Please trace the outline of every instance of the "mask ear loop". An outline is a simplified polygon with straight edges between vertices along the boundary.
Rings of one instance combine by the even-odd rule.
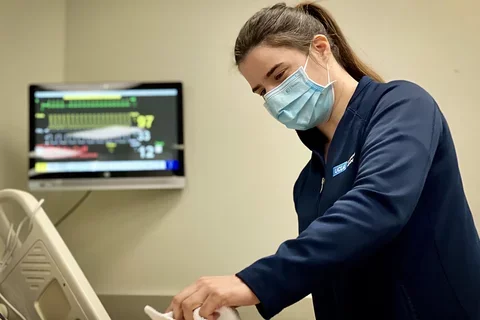
[[[309,57],[310,51],[309,52],[307,55],[306,61],[304,65],[304,69],[306,73],[306,69],[309,61]]]
[[[305,72],[306,72],[306,69],[308,64],[311,51],[312,46],[312,42],[310,42],[309,49],[307,55],[306,61],[303,67]]]
[[[327,61],[326,65],[327,73],[328,84],[327,84],[328,86],[331,82],[329,69],[329,65]]]
[[[310,44],[309,50],[307,56],[306,61],[303,67],[306,74],[306,69],[309,61],[310,55],[312,44]],[[330,72],[329,71],[329,65],[327,61],[326,65],[327,73],[327,82],[328,80],[327,86],[331,84]]]

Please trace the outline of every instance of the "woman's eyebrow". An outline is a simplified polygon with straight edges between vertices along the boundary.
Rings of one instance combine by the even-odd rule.
[[[275,71],[276,70],[284,63],[280,62],[275,65],[269,70],[265,76],[265,79],[268,79]],[[260,85],[256,85],[252,90],[253,94],[254,93],[262,86]]]

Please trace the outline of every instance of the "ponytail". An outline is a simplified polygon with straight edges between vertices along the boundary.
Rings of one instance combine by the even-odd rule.
[[[234,51],[236,64],[239,65],[253,48],[263,44],[275,47],[287,47],[296,49],[308,55],[313,37],[320,34],[325,35],[329,41],[332,52],[336,60],[345,70],[351,76],[358,81],[364,76],[368,76],[378,82],[384,82],[381,76],[363,62],[354,52],[348,43],[343,33],[333,18],[326,9],[311,2],[304,2],[294,7],[288,6],[284,3],[278,3],[270,7],[262,9],[250,18],[242,28],[237,38]]]
[[[327,10],[319,5],[308,2],[304,2],[297,5],[296,8],[313,17],[319,21],[325,27],[327,39],[329,38],[333,53],[335,58],[338,62],[355,80],[359,81],[364,76],[368,76],[378,82],[384,82],[383,78],[378,74],[358,57],[348,43],[345,36],[335,20]]]

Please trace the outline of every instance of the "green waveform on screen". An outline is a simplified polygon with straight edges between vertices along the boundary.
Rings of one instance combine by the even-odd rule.
[[[48,114],[48,128],[51,130],[68,130],[91,129],[109,126],[119,125],[120,126],[132,126],[132,118],[130,113],[77,113],[67,114],[62,113],[58,114]]]
[[[69,101],[61,100],[52,100],[40,103],[40,110],[43,111],[47,109],[84,109],[95,108],[99,109],[108,108],[125,108],[136,107],[136,99],[123,99],[119,100],[67,100]]]

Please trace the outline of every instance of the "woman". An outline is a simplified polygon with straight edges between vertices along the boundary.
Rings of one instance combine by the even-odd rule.
[[[322,7],[311,4],[301,4],[294,8],[278,4],[258,12],[244,25],[236,41],[235,58],[240,71],[256,93],[264,97],[266,108],[272,116],[289,128],[297,130],[300,139],[313,153],[295,184],[294,197],[300,232],[298,238],[284,242],[275,254],[261,259],[235,275],[203,278],[177,295],[169,308],[177,319],[192,319],[192,310],[201,307],[200,314],[207,319],[215,319],[215,310],[222,306],[256,305],[261,315],[267,319],[311,293],[317,319],[480,319],[480,242],[464,192],[453,142],[447,123],[433,98],[417,85],[403,81],[386,83],[354,54],[333,18]]]

